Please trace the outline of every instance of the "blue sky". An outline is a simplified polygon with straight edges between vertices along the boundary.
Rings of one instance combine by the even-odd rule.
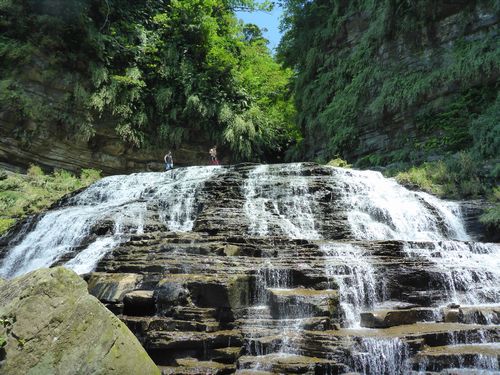
[[[264,12],[237,12],[238,18],[242,19],[246,23],[252,23],[258,25],[261,29],[265,27],[268,31],[264,33],[264,36],[270,41],[269,46],[272,50],[277,47],[281,38],[281,35],[279,31],[279,27],[280,17],[282,13],[282,8],[275,6],[272,12],[268,13]]]

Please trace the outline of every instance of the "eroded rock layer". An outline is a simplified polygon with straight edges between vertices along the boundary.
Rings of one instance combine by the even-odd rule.
[[[149,174],[109,178],[81,195],[61,204],[59,212],[104,205],[107,214],[89,223],[93,230],[81,234],[80,244],[52,258],[52,262],[88,271],[83,265],[86,258],[96,267],[85,275],[90,292],[127,324],[164,374],[283,373],[331,374],[339,373],[406,374],[412,371],[445,373],[457,368],[470,372],[499,370],[500,292],[499,245],[472,242],[461,221],[459,204],[439,200],[426,194],[409,191],[376,173],[323,167],[312,164],[267,166],[245,165],[223,168],[178,170],[161,175]],[[11,270],[31,267],[34,257],[13,257],[29,236],[13,233],[4,240],[2,274],[8,277]],[[99,238],[120,238],[108,248],[100,246]],[[114,201],[134,186],[130,199]],[[37,232],[37,223],[25,229],[31,235]]]

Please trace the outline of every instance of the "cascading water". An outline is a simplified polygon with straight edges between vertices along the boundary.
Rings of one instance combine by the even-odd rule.
[[[271,230],[277,228],[290,238],[319,239],[320,236],[315,228],[315,222],[313,214],[313,208],[314,200],[308,189],[307,179],[301,175],[301,164],[279,165],[277,166],[262,165],[255,168],[250,174],[244,187],[245,199],[245,211],[250,223],[250,233],[254,235],[265,236],[269,234]]]
[[[262,236],[271,235],[278,232],[292,239],[319,239],[320,235],[316,229],[313,213],[314,209],[314,199],[309,191],[307,179],[301,175],[302,169],[300,163],[285,165],[260,165],[250,172],[243,189],[245,200],[244,210],[249,222],[249,231],[251,235]],[[255,314],[267,301],[269,290],[274,289],[276,293],[285,292],[291,287],[291,278],[289,272],[284,272],[273,267],[269,259],[257,273],[257,300],[256,305],[249,308],[249,314]],[[299,313],[300,317],[291,318],[286,311],[280,311],[280,319],[277,323],[282,339],[277,351],[282,355],[291,355],[295,354],[293,341],[296,334],[302,330],[304,317],[308,315],[306,310]],[[253,370],[266,369],[261,363],[257,362]],[[247,334],[248,341],[254,340],[251,335]],[[268,354],[259,350],[258,355]],[[292,309],[300,309],[297,305]],[[243,326],[243,332],[248,331]]]
[[[127,239],[129,234],[142,232],[149,213],[148,205],[159,205],[163,221],[168,229],[174,231],[191,231],[196,214],[195,200],[197,191],[205,181],[220,171],[220,167],[193,167],[163,173],[141,173],[124,176],[113,176],[104,178],[70,199],[63,207],[45,214],[31,231],[25,234],[23,239],[9,250],[0,268],[0,276],[13,277],[41,267],[47,267],[73,252],[78,252],[66,265],[78,272],[83,273],[91,271],[102,257],[121,242]],[[96,237],[92,231],[97,227],[104,228],[99,230],[105,232],[104,236]]]
[[[472,242],[462,224],[458,204],[441,200],[424,193],[410,191],[377,172],[340,169],[302,164],[256,166],[248,173],[248,165],[227,168],[196,167],[161,173],[146,173],[105,178],[23,228],[13,240],[0,267],[0,276],[11,277],[39,267],[63,263],[80,273],[87,273],[114,248],[121,246],[109,264],[105,258],[100,265],[117,264],[116,273],[136,267],[147,277],[145,265],[156,270],[163,267],[164,275],[208,273],[210,286],[221,292],[227,286],[229,304],[221,297],[213,307],[198,293],[178,309],[188,311],[188,317],[224,313],[225,320],[234,312],[235,334],[242,335],[248,359],[240,361],[241,368],[286,373],[287,363],[314,373],[357,372],[367,374],[404,374],[416,369],[435,371],[433,357],[446,349],[452,354],[470,350],[475,356],[462,366],[497,371],[494,351],[498,335],[493,324],[498,322],[498,302],[500,298],[500,249],[498,245]],[[440,313],[434,318],[417,318],[413,324],[403,320],[387,326],[361,323],[360,315],[375,316],[382,311],[398,314],[406,309],[406,313]],[[202,358],[212,355],[210,346],[233,332],[216,333],[211,330],[230,326],[226,320],[219,328],[212,320],[208,332],[194,332],[195,341],[206,336]],[[161,231],[191,231],[200,210],[196,235],[165,234]],[[177,325],[184,346],[190,338],[181,331],[192,324]],[[443,323],[446,312],[452,318],[461,314],[459,322]],[[217,219],[226,213],[231,224],[228,229]],[[219,191],[199,194],[200,190],[215,185]],[[460,312],[452,302],[471,308]],[[204,284],[205,277],[199,277],[195,290]],[[249,228],[243,235],[234,224]],[[447,329],[454,324],[458,326],[448,336]],[[208,179],[221,177],[212,184],[204,184]],[[196,355],[196,349],[189,349],[189,355]],[[240,283],[249,287],[240,291]],[[436,347],[428,346],[428,337]],[[242,183],[239,176],[249,176]]]
[[[348,211],[348,219],[354,238],[361,240],[386,240],[390,239],[414,241],[436,241],[449,239],[464,240],[470,239],[466,233],[460,218],[459,207],[456,203],[442,201],[426,193],[409,191],[392,179],[385,179],[380,172],[366,171],[360,171],[337,168],[333,168],[333,180],[342,193],[342,203]]]
[[[490,244],[473,244],[466,232],[460,217],[459,204],[440,200],[426,193],[409,191],[391,179],[387,179],[377,172],[333,168],[329,183],[334,191],[339,193],[340,209],[346,212],[350,230],[354,239],[363,241],[392,240],[407,241],[403,251],[408,257],[422,258],[436,266],[449,287],[442,304],[453,302],[476,304],[497,301],[500,284],[499,246]],[[291,238],[318,240],[322,238],[314,214],[320,204],[309,190],[308,181],[300,175],[301,164],[275,166],[258,166],[250,173],[244,189],[246,199],[245,209],[250,225],[249,230],[252,235],[265,236],[280,232]],[[376,278],[376,267],[362,249],[353,244],[324,241],[319,246],[324,255],[326,276],[338,285],[344,327],[358,328],[362,310],[373,309],[384,296],[382,282]],[[397,338],[366,338],[359,343],[358,352],[353,365],[356,371],[367,373],[401,374],[408,370],[408,348],[405,343]],[[281,351],[295,353],[285,328],[284,340],[288,343]],[[295,326],[295,337],[300,330],[301,326]]]
[[[354,368],[358,371],[364,374],[385,374],[390,375],[407,374],[412,371],[407,361],[409,354],[409,349],[401,340],[397,339],[364,338],[360,341],[358,352],[354,354]]]
[[[334,280],[339,287],[340,295],[340,303],[343,314],[343,324],[347,327],[358,327],[360,314],[363,309],[373,307],[378,300],[377,296],[376,285],[373,267],[363,254],[363,250],[356,246],[350,244],[334,243],[330,243],[319,246],[325,255],[325,270],[328,278]]]
[[[426,193],[409,191],[391,179],[386,179],[379,172],[346,170],[335,168],[333,173],[335,181],[342,183],[343,203],[348,211],[348,220],[355,239],[362,240],[394,240],[417,241],[405,244],[404,250],[408,257],[422,257],[437,267],[448,288],[443,304],[453,302],[475,304],[498,301],[500,286],[500,246],[489,244],[477,244],[463,241],[470,241],[462,222],[458,204],[440,200]],[[409,371],[406,364],[408,350],[399,339],[364,339],[360,346],[366,355],[357,356],[355,363],[356,370],[365,373],[375,373],[398,374]],[[365,290],[365,283],[363,279],[355,285],[356,292],[348,289],[339,281],[339,286],[342,294],[346,292],[356,307],[356,313],[363,308],[372,307],[374,303],[360,300],[357,295]],[[345,312],[351,310],[350,305],[343,301],[342,306]],[[370,267],[365,257],[361,257],[364,267]],[[352,320],[347,319],[347,325],[355,326]],[[372,273],[364,271],[372,279]],[[376,354],[382,350],[381,355]]]
[[[484,244],[468,242],[445,241],[429,243],[413,243],[405,245],[405,251],[408,256],[423,257],[437,266],[441,271],[447,289],[442,303],[454,302],[462,305],[478,305],[494,302],[500,300],[500,246],[493,244]]]

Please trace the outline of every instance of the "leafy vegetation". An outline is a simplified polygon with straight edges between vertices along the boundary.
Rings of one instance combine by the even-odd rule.
[[[296,71],[294,91],[298,123],[304,138],[289,154],[290,158],[309,158],[321,161],[339,157],[352,161],[358,167],[385,166],[385,173],[404,183],[443,197],[454,198],[473,198],[491,195],[500,177],[499,157],[500,145],[500,101],[498,75],[500,71],[500,50],[495,25],[487,26],[471,35],[471,27],[486,14],[500,15],[499,1],[476,0],[460,4],[460,14],[445,1],[369,0],[350,1],[332,0],[283,0],[285,14],[282,26],[285,34],[280,44],[278,56],[283,63]],[[439,29],[439,21],[453,14],[453,36],[442,43],[444,30]],[[498,204],[483,216],[483,220],[500,228]],[[372,133],[388,136],[360,143],[360,139]],[[371,148],[365,145],[371,143],[380,146]]]
[[[367,123],[382,129],[388,123],[395,122],[397,128],[391,135],[391,144],[398,145],[399,149],[391,154],[366,155],[359,165],[367,166],[388,164],[397,161],[418,163],[433,155],[448,155],[467,149],[474,143],[474,147],[487,148],[490,155],[499,142],[492,139],[498,135],[497,121],[490,122],[494,115],[484,116],[488,108],[494,105],[498,91],[498,82],[495,78],[500,70],[500,50],[495,32],[484,32],[480,38],[466,36],[468,28],[482,8],[497,14],[500,9],[497,2],[489,0],[475,0],[463,5],[463,12],[453,19],[454,33],[459,37],[451,43],[438,43],[437,38],[436,22],[450,14],[448,3],[442,1],[372,0],[350,1],[286,0],[283,28],[286,32],[279,48],[280,59],[298,72],[295,82],[295,94],[299,125],[304,135],[304,140],[293,153],[311,158],[318,157],[328,160],[336,155],[344,157],[361,154],[359,137]],[[410,138],[401,125],[401,121],[412,124],[417,133]]]
[[[8,337],[11,333],[13,324],[14,324],[16,320],[15,316],[1,316],[0,319],[0,330],[4,332],[4,334],[0,334],[0,352],[7,345],[7,341]]]
[[[491,208],[487,209],[485,213],[480,217],[480,221],[484,224],[493,229],[500,230],[500,187],[496,186],[493,190],[491,194],[490,200],[493,204]]]
[[[344,160],[339,157],[336,158],[331,160],[330,160],[326,165],[334,167],[349,168],[350,168],[353,166]]]
[[[407,171],[401,172],[396,175],[396,180],[405,185],[413,186],[438,196],[450,198],[475,198],[484,194],[487,188],[487,183],[484,182],[484,174],[477,168],[477,164],[471,153],[461,152],[455,157],[444,160],[423,163],[422,165],[412,167]]]
[[[82,188],[86,187],[100,178],[100,172],[92,169],[83,169],[79,178],[64,170],[56,170],[52,175],[46,175],[38,166],[31,166],[26,175],[1,173],[0,178],[0,236],[6,231],[18,220],[28,215],[37,213],[48,207],[65,195]]]
[[[90,140],[95,134],[98,124],[108,122],[115,124],[115,131],[125,140],[136,147],[163,146],[174,148],[188,139],[226,145],[233,151],[234,159],[260,159],[300,137],[293,123],[294,109],[288,86],[292,71],[284,68],[274,61],[257,26],[240,24],[233,12],[240,9],[269,9],[269,2],[259,4],[252,0],[141,0],[137,1],[113,0],[4,0],[0,4],[0,106],[14,115],[19,124],[18,137],[29,144],[33,131],[28,125],[32,122],[49,122],[57,124],[65,131]]]

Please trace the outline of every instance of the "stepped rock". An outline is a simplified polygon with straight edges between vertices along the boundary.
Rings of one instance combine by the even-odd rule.
[[[400,375],[420,370],[432,353],[424,352],[428,347],[498,343],[500,339],[498,313],[500,271],[495,265],[500,254],[499,245],[472,242],[460,223],[458,204],[417,192],[411,192],[375,172],[338,169],[307,163],[287,165],[241,165],[219,168],[195,167],[163,173],[107,177],[52,212],[53,222],[38,218],[24,230],[32,235],[38,220],[59,229],[61,213],[95,212],[96,216],[85,216],[70,237],[83,239],[74,249],[62,248],[58,258],[48,258],[47,264],[76,266],[88,281],[88,290],[128,326],[164,374],[235,373],[292,373],[318,374],[355,373]],[[39,237],[17,239],[18,230],[0,243],[0,259],[5,256],[2,270],[7,277],[40,261],[32,250],[49,237],[55,247],[64,239],[56,229],[48,233],[38,230]],[[484,355],[489,362],[477,365],[468,360],[469,369],[496,369],[495,355],[489,349]],[[455,365],[456,353],[440,355],[435,368],[446,370]],[[104,240],[113,240],[113,246],[95,254],[93,246]],[[37,250],[51,255],[51,246]],[[359,324],[377,328],[359,328]]]
[[[4,357],[0,364],[0,373],[7,375],[42,374],[159,374],[159,371],[137,340],[122,322],[100,304],[96,298],[88,294],[85,282],[72,271],[60,267],[50,269],[41,269],[4,283],[0,285],[0,316],[8,322],[0,329],[0,334],[7,337]]]

